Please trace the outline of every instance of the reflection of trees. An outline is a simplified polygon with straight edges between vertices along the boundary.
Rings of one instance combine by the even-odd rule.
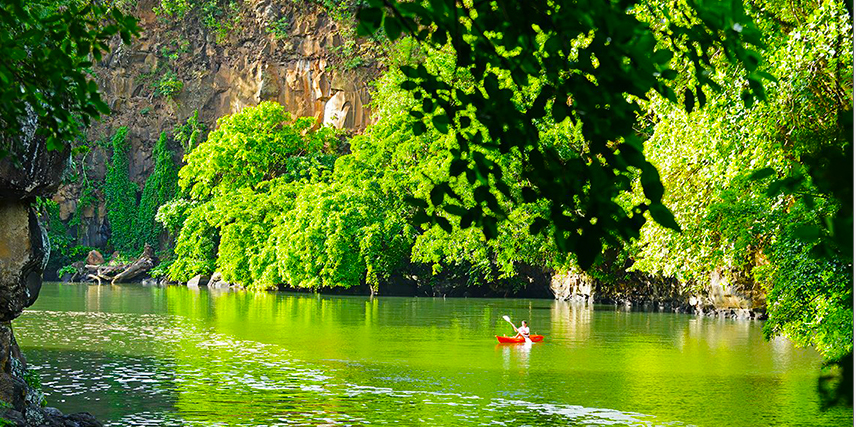
[[[718,408],[741,408],[740,420],[770,419],[777,423],[803,424],[815,411],[793,409],[812,403],[818,355],[809,350],[798,350],[787,341],[764,342],[759,323],[659,313],[601,311],[582,304],[545,301],[338,297],[273,293],[219,292],[183,288],[84,287],[52,285],[44,289],[48,298],[39,300],[38,313],[25,314],[16,326],[32,363],[62,357],[64,352],[85,349],[90,352],[62,365],[94,374],[90,380],[111,385],[109,389],[78,387],[102,398],[102,402],[67,400],[71,409],[92,408],[124,426],[131,420],[167,420],[157,425],[269,425],[286,420],[318,424],[328,419],[350,425],[380,420],[405,424],[453,424],[452,411],[477,421],[509,416],[524,424],[572,423],[567,404],[582,410],[601,408],[656,414],[659,420],[693,421],[703,425],[733,425],[736,415],[718,412]],[[533,331],[547,336],[545,343],[532,346],[496,346],[493,335],[507,330],[502,314],[531,321]],[[835,424],[834,420],[853,419],[840,412],[819,415],[818,424]],[[565,415],[554,414],[549,407],[534,410],[532,402],[564,402],[554,408]],[[61,375],[76,378],[69,372],[48,375],[40,371],[49,388]],[[32,341],[58,349],[42,357]],[[87,366],[86,359],[100,360],[110,369]],[[520,404],[497,405],[497,398],[520,400]],[[746,401],[757,397],[765,399],[756,406]],[[474,406],[449,408],[454,404],[471,402]],[[85,314],[86,306],[104,311]],[[51,311],[72,306],[71,312]]]
[[[551,308],[551,328],[554,335],[561,335],[573,341],[587,341],[591,336],[593,307],[590,303],[575,301],[555,301]]]

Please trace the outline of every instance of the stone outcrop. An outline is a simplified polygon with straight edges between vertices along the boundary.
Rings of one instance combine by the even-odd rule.
[[[29,199],[36,196],[51,194],[57,190],[63,173],[68,162],[69,149],[57,150],[48,150],[42,139],[36,137],[36,125],[34,119],[22,120],[21,133],[14,138],[0,135],[4,147],[12,147],[13,155],[8,155],[0,159],[0,200],[14,200]]]
[[[86,260],[86,264],[91,265],[101,265],[105,263],[103,256],[99,251],[95,250],[91,250],[88,254]]]
[[[637,272],[625,273],[624,278],[608,284],[600,282],[583,272],[558,272],[552,276],[551,288],[557,300],[580,301],[605,304],[612,304],[625,309],[634,309],[677,312],[725,318],[766,319],[766,304],[764,290],[756,283],[738,271],[718,269],[711,273],[710,281],[696,291],[676,279],[657,277]]]
[[[34,380],[35,374],[28,371],[26,361],[19,348],[13,332],[11,321],[20,315],[25,307],[32,305],[38,296],[42,281],[42,275],[50,254],[50,247],[46,232],[39,222],[33,203],[36,196],[48,196],[58,187],[62,173],[67,163],[67,152],[46,150],[43,140],[35,137],[34,131],[25,125],[15,144],[13,153],[0,160],[0,407],[0,415],[8,425],[33,427],[38,426],[96,426],[101,424],[87,414],[68,416],[62,415],[58,410],[44,407],[44,398]]]
[[[16,199],[0,199],[0,322],[7,322],[19,316],[24,308],[32,304],[37,297],[41,286],[42,274],[49,255],[49,246],[44,229],[40,225],[35,212],[28,201]]]
[[[210,289],[228,289],[233,287],[234,285],[224,280],[220,272],[214,272],[211,277],[206,286]]]
[[[593,288],[596,281],[584,273],[577,273],[565,272],[554,274],[551,279],[550,288],[556,299],[567,301],[579,301],[588,302],[592,301],[593,293]]]
[[[211,277],[206,275],[196,275],[189,280],[186,284],[187,287],[193,289],[197,289],[202,286],[207,286],[208,282],[209,282]]]
[[[162,131],[171,134],[176,125],[182,124],[196,111],[208,130],[214,129],[218,118],[267,100],[279,102],[294,116],[309,116],[324,124],[352,132],[360,132],[371,122],[369,83],[379,75],[381,67],[366,51],[365,43],[350,44],[349,48],[366,59],[357,66],[346,66],[342,48],[345,42],[343,26],[348,24],[333,20],[320,3],[285,0],[251,0],[239,2],[232,30],[224,34],[201,21],[198,13],[190,13],[184,20],[154,15],[153,8],[160,2],[153,0],[139,0],[132,13],[140,19],[141,35],[128,46],[115,39],[110,52],[93,68],[104,99],[114,113],[89,130],[90,152],[76,160],[83,165],[90,182],[103,182],[110,158],[110,144],[94,142],[105,141],[121,126],[128,126],[129,160],[129,178],[141,188],[154,167],[153,148]],[[82,189],[80,183],[70,180],[55,193],[54,200],[60,204],[60,217],[67,222],[79,208],[81,226],[76,230],[77,244],[98,247],[106,246],[110,233],[103,194],[96,188],[96,201],[87,206],[78,206]],[[169,72],[182,83],[182,89],[172,97],[157,96],[153,86]],[[169,142],[177,164],[184,154],[180,143]],[[271,31],[275,24],[282,28],[278,34]]]

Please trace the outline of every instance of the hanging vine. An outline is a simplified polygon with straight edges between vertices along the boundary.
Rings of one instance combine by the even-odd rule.
[[[137,189],[129,178],[128,145],[126,139],[127,127],[120,127],[112,139],[113,154],[111,163],[108,168],[105,181],[105,195],[107,211],[107,215],[111,228],[110,244],[120,253],[129,254],[136,249],[136,234],[134,228],[137,207],[136,203],[137,197]]]

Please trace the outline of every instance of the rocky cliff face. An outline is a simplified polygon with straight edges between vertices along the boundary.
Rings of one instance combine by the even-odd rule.
[[[238,8],[225,10],[207,18],[199,13],[189,13],[181,19],[153,12],[159,1],[140,0],[132,13],[140,19],[142,34],[128,47],[115,40],[110,53],[94,68],[104,98],[114,113],[89,131],[89,141],[99,141],[109,137],[121,126],[127,126],[130,151],[129,177],[141,187],[153,168],[152,150],[161,132],[171,133],[175,126],[183,123],[196,111],[209,130],[214,128],[216,119],[266,100],[278,101],[294,115],[315,117],[318,122],[353,132],[361,132],[370,122],[369,83],[379,75],[380,65],[370,59],[365,43],[358,43],[346,36],[348,23],[334,20],[324,8],[314,3],[285,0],[264,0],[236,2]],[[95,187],[96,202],[86,206],[78,206],[82,188],[81,179],[69,179],[53,197],[60,205],[61,220],[69,220],[79,208],[82,223],[77,236],[77,244],[100,247],[106,244],[109,233],[103,194]],[[84,157],[79,157],[91,182],[103,182],[109,159],[109,144],[90,144],[92,150]],[[177,163],[183,156],[182,145],[174,142],[171,146]]]
[[[629,309],[634,308],[646,310],[664,310],[710,316],[751,319],[766,319],[766,294],[761,286],[740,270],[717,269],[711,273],[709,281],[696,288],[692,288],[674,278],[657,277],[637,272],[631,272],[613,283],[605,284],[584,273],[572,272],[559,272],[552,277],[551,288],[556,299],[597,303],[612,304]]]
[[[46,233],[38,220],[36,212],[32,205],[36,196],[48,196],[58,187],[61,174],[67,163],[68,152],[47,152],[44,141],[36,138],[25,126],[20,137],[22,141],[12,155],[0,159],[0,425],[33,426],[90,426],[101,425],[88,414],[65,416],[55,409],[43,407],[44,399],[41,392],[33,381],[34,375],[28,372],[26,361],[17,344],[13,331],[11,321],[19,316],[25,307],[32,305],[38,296],[42,281],[42,274],[50,254]]]

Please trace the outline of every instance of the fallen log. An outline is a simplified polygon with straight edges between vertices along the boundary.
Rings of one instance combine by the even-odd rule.
[[[143,252],[137,260],[131,264],[123,267],[127,267],[117,274],[114,275],[110,284],[114,284],[129,280],[147,272],[154,266],[154,256],[152,247],[150,245],[146,244]]]
[[[129,264],[121,264],[123,265],[109,266],[93,266],[97,268],[93,270],[88,267],[87,265],[87,269],[91,271],[93,275],[94,274],[100,276],[106,280],[111,280],[113,276],[120,273],[126,269]]]
[[[112,284],[128,281],[148,272],[157,263],[152,247],[146,244],[144,249],[139,258],[131,263],[114,265],[104,264],[100,265],[96,264],[85,264],[82,261],[78,267],[78,275],[86,280],[99,283],[108,282]]]
[[[91,274],[89,274],[88,276],[87,274],[87,279],[95,281],[99,282],[98,283],[98,285],[102,285],[101,278],[95,275]]]

